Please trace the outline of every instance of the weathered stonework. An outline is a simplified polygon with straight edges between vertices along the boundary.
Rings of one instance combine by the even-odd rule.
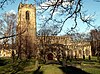
[[[33,6],[32,4],[22,4],[22,3],[20,3],[19,7],[18,7],[18,25],[17,25],[17,32],[18,34],[23,33],[21,35],[29,37],[31,41],[34,41],[36,36],[36,9],[35,6]],[[27,14],[28,11],[28,14]],[[27,16],[28,15],[28,16]]]
[[[35,6],[34,6],[31,4],[21,4],[21,2],[18,8],[18,18],[17,33],[18,35],[16,39],[18,41],[16,42],[20,42],[22,43],[18,43],[18,44],[24,47],[25,43],[29,42],[29,46],[31,44],[32,47],[34,43],[38,45],[40,45],[38,48],[38,49],[42,49],[41,48],[41,45],[45,44],[47,46],[45,46],[49,51],[49,47],[47,47],[53,44],[55,44],[51,47],[53,48],[57,47],[57,50],[60,51],[60,47],[62,49],[64,45],[64,49],[66,49],[66,57],[69,56],[73,56],[73,57],[75,56],[79,58],[83,57],[83,55],[87,56],[91,56],[91,47],[90,42],[84,42],[86,41],[80,42],[74,42],[71,38],[70,36],[37,36],[36,33],[36,10]],[[28,42],[25,42],[25,38],[26,40]],[[50,51],[52,50],[51,48]],[[21,41],[20,40],[21,38]]]
[[[90,42],[84,41],[79,41],[77,42],[73,41],[71,37],[69,36],[38,36],[37,39],[39,40],[37,40],[39,44],[39,45],[43,45],[44,44],[46,49],[49,49],[53,50],[54,49],[56,48],[58,52],[58,49],[61,49],[59,51],[63,49],[64,51],[65,49],[66,57],[68,56],[73,57],[77,56],[75,57],[77,58],[83,58],[83,54],[84,55],[87,57],[92,56],[91,51],[91,46]],[[51,46],[52,44],[52,47],[49,47]],[[51,48],[54,48],[52,49]]]
[[[13,51],[15,55],[16,53],[16,51],[11,49],[7,50],[8,49],[1,49],[0,52],[0,57],[12,57],[12,51]]]
[[[34,6],[31,4],[23,4],[21,2],[18,8],[18,20],[17,29],[16,30],[18,35],[16,39],[17,44],[20,46],[20,45],[24,47],[27,43],[28,45],[28,43],[33,45],[35,43],[36,35],[36,10],[35,6]]]

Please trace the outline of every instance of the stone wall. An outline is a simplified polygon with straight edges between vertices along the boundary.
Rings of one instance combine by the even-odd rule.
[[[13,50],[15,55],[16,54],[16,50],[8,49],[10,50],[5,49],[1,49],[0,52],[0,57],[11,57],[12,56],[12,52]]]
[[[38,44],[43,44],[41,45],[45,44],[50,45],[54,45],[55,43],[56,49],[62,46],[59,46],[62,45],[64,46],[64,48],[62,47],[62,49],[66,49],[66,52],[65,50],[66,54],[66,58],[67,56],[79,58],[83,58],[83,55],[86,57],[92,56],[91,50],[91,46],[90,42],[83,41],[79,41],[77,42],[73,41],[71,37],[69,36],[38,36],[37,39]]]

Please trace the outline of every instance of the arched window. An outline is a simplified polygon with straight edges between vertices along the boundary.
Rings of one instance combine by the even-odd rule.
[[[29,11],[26,11],[26,19],[27,21],[30,20]]]

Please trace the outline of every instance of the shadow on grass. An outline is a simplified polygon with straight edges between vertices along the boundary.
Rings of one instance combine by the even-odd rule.
[[[0,57],[0,66],[4,66],[4,65],[8,64],[8,60],[4,59],[1,59]]]
[[[91,74],[89,73],[88,73],[78,68],[71,66],[67,66],[65,67],[59,67],[59,69],[61,69],[64,73],[65,74]]]
[[[95,68],[100,69],[100,66],[94,66]]]
[[[43,71],[40,71],[41,66],[39,66],[38,69],[33,72],[33,74],[43,74]]]
[[[97,62],[97,60],[90,60],[86,59],[83,61],[90,62]]]

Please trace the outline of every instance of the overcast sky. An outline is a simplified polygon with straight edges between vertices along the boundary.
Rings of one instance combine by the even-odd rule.
[[[100,26],[100,2],[95,2],[92,0],[83,0],[84,7],[83,10],[84,12],[86,9],[88,15],[89,14],[95,14],[94,19],[95,17],[95,22],[91,24],[95,25]],[[15,0],[15,3],[10,4],[9,2],[8,6],[6,3],[3,10],[1,8],[0,10],[0,14],[4,12],[15,11],[17,14],[18,8],[18,6],[21,0]],[[77,28],[78,30],[79,28],[80,32],[89,32],[90,29],[93,29],[91,26],[91,28],[87,30],[86,29],[86,24],[83,23],[79,21],[80,26],[79,24]],[[65,25],[64,27],[62,33],[61,31],[62,35],[66,30],[66,27],[70,27],[69,25],[71,24],[73,24],[69,22],[71,21],[68,21],[67,24],[70,24],[68,25]],[[30,0],[26,3],[30,3],[28,4],[32,3],[33,5],[34,0]],[[0,0],[0,1],[1,1],[2,0]],[[39,0],[37,0],[37,1],[38,1]],[[37,17],[37,19],[38,19],[38,18]],[[38,23],[38,20],[37,21]]]

